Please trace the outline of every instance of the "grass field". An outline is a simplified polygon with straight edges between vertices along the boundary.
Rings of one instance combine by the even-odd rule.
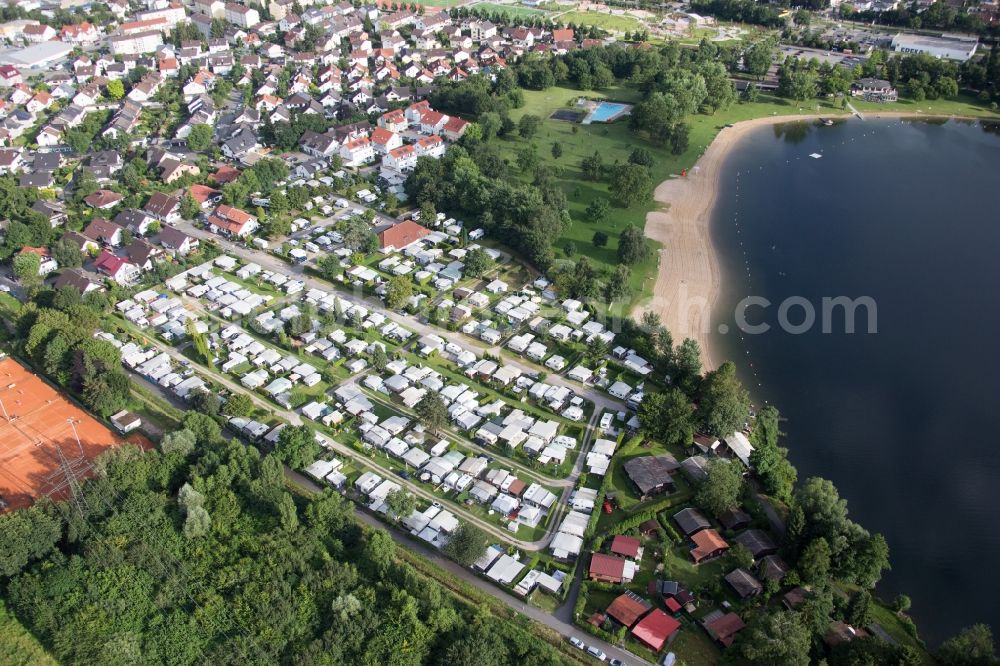
[[[1000,113],[990,110],[972,96],[964,94],[953,100],[926,100],[919,102],[904,99],[893,103],[886,104],[856,100],[851,101],[852,105],[866,115],[877,115],[881,111],[888,112],[919,113],[929,115],[992,117],[1000,121]]]
[[[24,628],[18,620],[6,607],[2,599],[0,602],[0,651],[3,655],[2,663],[6,666],[56,666],[56,662],[51,657],[32,635]]]
[[[543,15],[549,13],[544,10],[525,7],[514,5],[505,5],[487,2],[485,3],[478,3],[472,6],[477,9],[493,12],[501,13],[508,16],[515,17],[529,17]]]
[[[632,16],[608,14],[600,12],[582,11],[571,11],[557,15],[557,20],[562,23],[569,24],[592,26],[611,32],[620,32],[633,31],[643,27],[638,19]]]
[[[689,149],[682,155],[671,155],[666,148],[650,144],[629,131],[626,119],[612,124],[580,125],[548,118],[552,111],[570,105],[581,95],[625,102],[639,101],[639,92],[629,88],[612,88],[603,92],[581,91],[563,87],[554,87],[544,91],[525,91],[525,105],[511,114],[515,121],[525,114],[533,114],[544,118],[539,130],[532,140],[542,162],[556,165],[561,171],[557,179],[566,194],[573,223],[556,244],[558,256],[564,256],[563,249],[567,242],[573,242],[577,255],[585,255],[602,269],[611,270],[617,265],[617,242],[619,234],[629,223],[644,229],[646,213],[654,209],[654,202],[624,208],[613,207],[608,220],[599,226],[586,221],[584,210],[597,197],[609,198],[607,182],[585,181],[579,166],[582,159],[598,151],[607,165],[626,161],[634,147],[642,146],[650,150],[656,160],[650,171],[654,186],[693,164],[718,132],[725,124],[767,115],[800,113],[799,107],[774,98],[766,98],[754,104],[734,105],[729,109],[714,116],[695,115],[689,120],[691,128]],[[615,304],[613,312],[629,311],[651,296],[657,264],[658,243],[647,241],[654,252],[650,259],[633,267],[631,280],[632,296],[628,304]],[[505,155],[513,162],[519,149],[529,141],[516,137],[500,142]],[[610,235],[610,242],[602,249],[591,244],[593,235],[598,229]],[[551,156],[551,144],[558,141],[564,151],[558,161]]]

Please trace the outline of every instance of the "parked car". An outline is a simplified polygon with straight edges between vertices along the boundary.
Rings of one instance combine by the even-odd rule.
[[[607,659],[607,655],[597,647],[593,646],[587,648],[587,653],[602,662]]]
[[[586,647],[584,643],[578,638],[574,636],[569,638],[570,644],[579,649],[584,650]]]
[[[609,665],[612,666],[628,666],[626,663],[618,659],[614,659],[614,658],[609,661]]]

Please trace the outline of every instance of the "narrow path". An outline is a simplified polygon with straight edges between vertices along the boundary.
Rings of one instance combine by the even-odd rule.
[[[859,119],[863,121],[865,118],[863,114],[855,108],[851,102],[847,100],[847,108]]]

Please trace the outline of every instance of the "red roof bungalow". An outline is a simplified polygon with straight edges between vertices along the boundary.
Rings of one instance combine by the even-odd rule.
[[[552,31],[552,40],[555,42],[567,41],[571,41],[575,39],[574,31],[571,29],[556,29]]]
[[[637,640],[656,652],[660,651],[672,634],[676,632],[680,626],[679,622],[659,609],[655,609],[634,626],[631,632]]]
[[[449,118],[442,128],[442,133],[449,141],[456,141],[463,136],[470,122],[457,117],[449,117]]]
[[[104,210],[112,208],[116,205],[123,199],[123,195],[117,193],[109,190],[99,190],[85,197],[84,202],[88,205],[94,208]]]
[[[588,576],[594,581],[618,584],[622,583],[624,579],[625,563],[625,559],[600,553],[593,553],[591,559]]]
[[[190,185],[189,192],[193,199],[203,208],[207,207],[218,202],[222,196],[222,191],[200,184]]]
[[[632,627],[640,617],[650,609],[651,605],[633,592],[626,592],[618,597],[608,606],[606,614],[625,627]]]
[[[216,231],[220,231],[228,235],[239,237],[245,237],[257,229],[259,225],[255,217],[246,212],[231,206],[222,203],[208,219],[208,225]]]
[[[404,221],[384,229],[378,233],[381,247],[384,250],[401,250],[406,247],[430,234],[429,230],[411,220],[404,220]]]
[[[210,176],[213,181],[220,185],[234,181],[240,176],[240,171],[232,166],[224,165],[218,169],[215,173]]]
[[[720,555],[729,548],[728,542],[724,541],[715,529],[703,529],[690,537],[696,546],[690,552],[692,559],[695,564],[699,564],[704,561],[711,559]]]
[[[731,612],[704,622],[703,625],[707,633],[715,640],[725,647],[730,647],[735,639],[736,635],[746,626],[742,620],[736,613]]]
[[[611,553],[629,558],[634,560],[639,559],[641,552],[641,543],[638,538],[621,535],[616,535],[612,541],[610,548]]]

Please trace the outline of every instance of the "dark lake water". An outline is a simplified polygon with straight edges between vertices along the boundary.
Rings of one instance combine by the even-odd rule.
[[[1000,348],[1000,133],[975,123],[904,122],[870,117],[826,127],[803,123],[762,129],[749,136],[727,159],[713,225],[726,290],[716,310],[716,321],[735,331],[735,305],[746,296],[765,296],[773,305],[747,309],[749,323],[767,322],[773,329],[762,335],[716,334],[720,352],[738,363],[757,403],[773,402],[787,419],[785,442],[802,478],[819,475],[831,479],[848,501],[851,517],[889,540],[893,568],[878,587],[885,600],[903,591],[914,599],[912,612],[926,641],[936,643],[972,622],[987,622],[1000,631],[1000,579],[995,572],[1000,560]],[[864,308],[858,310],[855,334],[845,334],[843,314],[830,317],[833,334],[821,332],[823,297],[871,297],[877,308],[877,333],[869,334]],[[793,334],[779,330],[779,305],[789,297],[802,297],[814,306],[817,322],[807,333]],[[794,306],[786,318],[795,325],[803,321],[803,307]]]

